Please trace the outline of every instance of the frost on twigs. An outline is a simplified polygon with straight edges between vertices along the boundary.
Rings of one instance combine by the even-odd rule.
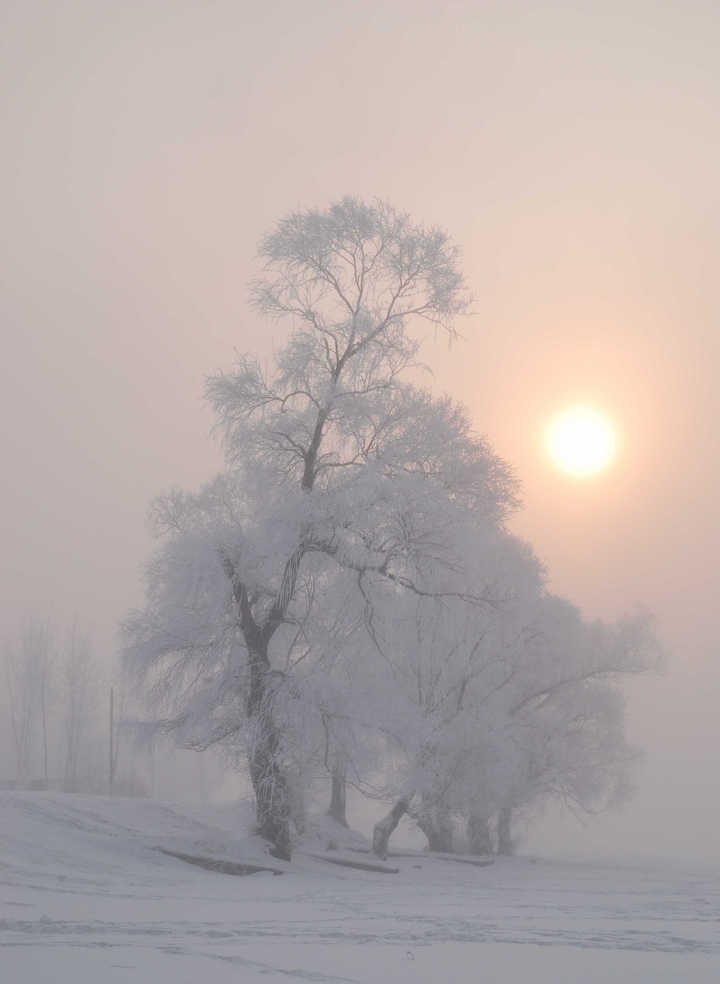
[[[556,794],[593,807],[621,786],[628,758],[613,680],[647,666],[646,626],[589,626],[572,607],[546,595],[541,566],[528,546],[509,535],[503,523],[518,501],[513,474],[474,430],[462,406],[413,385],[409,372],[417,366],[424,323],[450,332],[469,303],[456,249],[444,232],[416,224],[387,204],[346,198],[324,210],[296,212],[283,219],[260,245],[264,271],[251,290],[256,310],[288,325],[286,341],[265,370],[250,354],[208,379],[206,389],[226,455],[224,472],[196,493],[173,492],[156,500],[152,517],[159,545],[148,567],[146,606],[126,619],[127,656],[169,730],[191,748],[221,743],[239,761],[244,754],[256,801],[258,826],[277,856],[287,857],[304,822],[304,794],[322,783],[332,790],[330,810],[342,825],[348,783],[364,794],[396,805],[376,830],[376,853],[383,855],[394,826],[408,813],[433,843],[449,849],[461,825],[473,817],[486,826],[502,810],[523,810],[528,803]]]

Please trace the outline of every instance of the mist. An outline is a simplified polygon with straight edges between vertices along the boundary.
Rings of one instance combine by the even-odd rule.
[[[223,467],[217,422],[203,394],[207,379],[249,352],[266,368],[288,340],[288,324],[261,316],[249,301],[249,286],[264,270],[257,245],[282,217],[295,210],[324,208],[348,195],[389,202],[457,242],[472,304],[457,322],[458,339],[431,330],[423,348],[422,384],[465,405],[471,424],[519,480],[521,505],[508,517],[509,532],[529,542],[544,566],[549,590],[568,599],[588,619],[614,620],[649,612],[664,656],[660,669],[625,684],[628,741],[643,751],[635,795],[620,808],[589,818],[551,807],[521,831],[522,850],[543,856],[667,858],[720,862],[720,791],[715,780],[720,743],[718,639],[720,452],[717,432],[720,305],[714,283],[720,237],[718,112],[720,19],[715,4],[427,3],[185,3],[9,2],[0,13],[3,225],[0,251],[2,322],[2,637],[13,648],[31,618],[51,625],[59,653],[74,622],[91,641],[97,685],[88,750],[105,741],[108,689],[117,682],[120,620],[144,600],[143,570],[153,547],[146,516],[151,499],[172,487],[197,490]],[[162,786],[146,749],[132,744],[126,727],[127,785],[169,799],[220,799],[248,789],[230,761],[211,752],[199,767],[196,753],[162,747]],[[614,465],[591,481],[574,481],[553,468],[542,442],[552,414],[579,401],[597,407],[616,425],[620,449]],[[13,779],[11,695],[0,686],[1,779]],[[87,790],[104,786],[105,750],[87,768]],[[366,828],[380,813],[351,794],[350,810]],[[57,734],[68,721],[57,696]],[[56,748],[58,778],[68,766]]]

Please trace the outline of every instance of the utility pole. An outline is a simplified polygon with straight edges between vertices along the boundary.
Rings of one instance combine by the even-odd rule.
[[[114,778],[114,750],[113,746],[114,742],[114,688],[110,687],[109,712],[109,768],[108,772],[109,782],[109,789],[112,793]]]

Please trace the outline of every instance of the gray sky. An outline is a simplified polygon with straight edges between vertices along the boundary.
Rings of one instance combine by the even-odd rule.
[[[642,789],[631,809],[574,837],[582,845],[720,852],[720,796],[718,792],[720,590],[719,310],[716,276],[719,234],[720,13],[715,2],[283,2],[52,2],[5,0],[0,15],[0,94],[4,150],[0,157],[2,318],[2,627],[28,611],[51,611],[60,620],[78,611],[109,649],[117,616],[141,598],[140,570],[150,548],[143,519],[150,496],[172,484],[194,486],[210,475],[220,458],[208,435],[213,421],[199,400],[204,374],[230,364],[237,349],[270,354],[283,329],[260,324],[245,303],[258,238],[283,214],[296,206],[323,205],[344,193],[383,197],[421,219],[445,226],[460,244],[477,311],[463,326],[465,342],[428,348],[437,386],[464,400],[477,424],[523,480],[525,504],[513,527],[530,540],[548,566],[551,584],[590,613],[613,617],[640,604],[654,610],[671,656],[667,678],[633,687],[630,731],[648,752]],[[540,432],[553,412],[581,399],[608,411],[621,430],[621,453],[615,468],[594,482],[577,483],[553,471],[541,455]]]

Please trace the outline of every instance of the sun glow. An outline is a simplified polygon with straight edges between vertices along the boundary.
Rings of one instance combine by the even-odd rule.
[[[617,443],[615,431],[611,422],[601,414],[585,406],[573,406],[558,414],[551,422],[546,433],[546,446],[553,463],[561,470],[576,477],[583,478],[592,476],[609,466],[616,454]]]

